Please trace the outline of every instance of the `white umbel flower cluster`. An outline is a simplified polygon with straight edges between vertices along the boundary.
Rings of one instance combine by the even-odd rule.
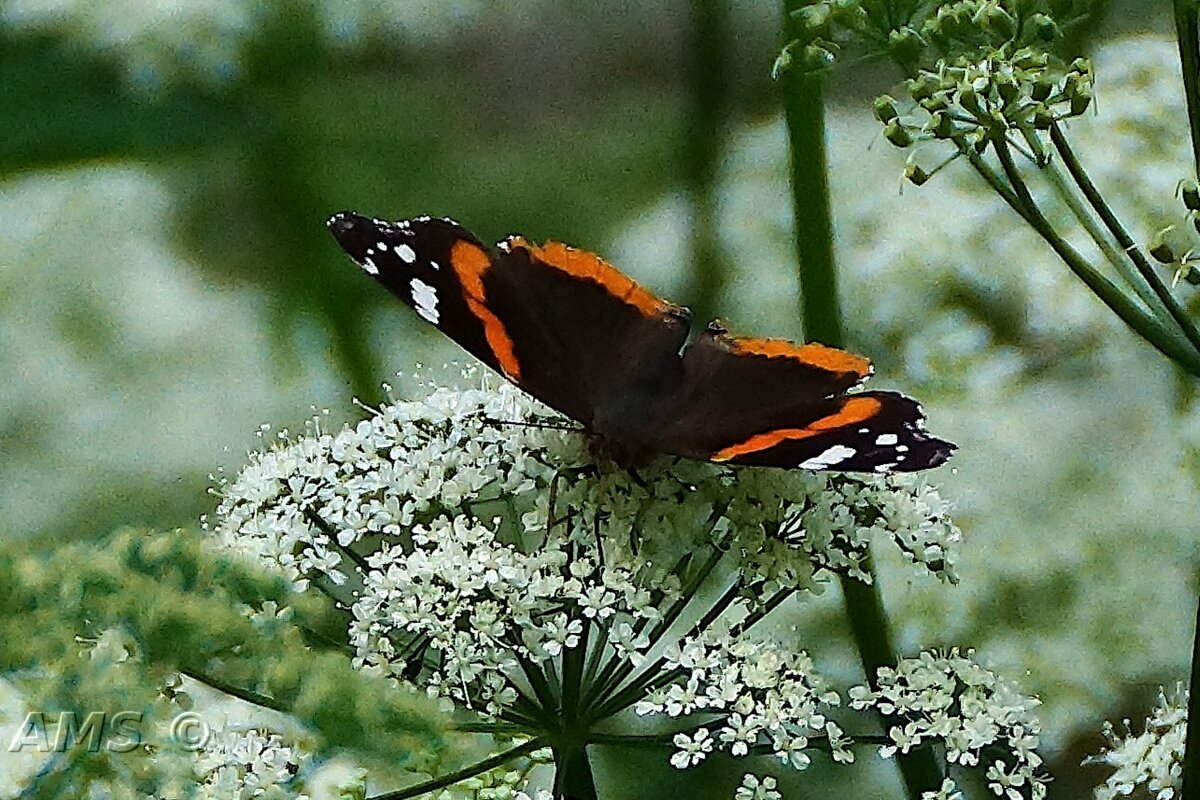
[[[879,748],[884,758],[935,742],[944,748],[946,759],[953,767],[984,767],[989,788],[998,796],[1012,800],[1040,800],[1045,797],[1048,777],[1040,768],[1043,760],[1035,751],[1039,743],[1040,724],[1034,712],[1040,701],[1022,694],[1014,687],[974,661],[971,650],[964,655],[954,649],[942,656],[927,651],[916,658],[902,660],[895,669],[885,668],[878,671],[878,691],[862,686],[850,689],[851,707],[857,709],[874,708],[893,724],[888,733],[892,743]],[[935,796],[953,797],[955,786],[949,779]]]
[[[721,714],[721,721],[699,729],[690,741],[685,733],[675,737],[678,750],[671,760],[676,767],[685,768],[703,760],[717,743],[735,757],[744,757],[761,744],[769,745],[770,751],[786,763],[800,770],[808,766],[809,737],[822,737],[830,747],[835,760],[846,763],[854,760],[839,726],[825,717],[825,709],[840,704],[838,693],[824,689],[810,657],[772,642],[740,634],[720,619],[697,636],[667,648],[664,658],[671,684],[656,690],[635,707],[639,714],[664,713],[673,717],[698,713]],[[698,750],[696,736],[709,746]],[[708,739],[711,727],[716,741]]]
[[[953,581],[952,548],[960,536],[937,493],[912,479],[840,476],[773,469],[737,469],[680,458],[658,457],[626,470],[593,458],[575,426],[504,383],[500,387],[458,391],[434,387],[421,401],[390,403],[354,426],[329,434],[315,424],[309,434],[256,455],[235,480],[220,487],[221,502],[212,526],[222,542],[283,572],[301,589],[313,587],[337,597],[347,610],[356,661],[496,719],[534,729],[548,711],[573,701],[576,724],[586,726],[646,700],[642,712],[730,714],[708,743],[693,744],[700,756],[715,744],[738,754],[764,743],[799,768],[809,735],[840,742],[840,733],[818,708],[838,699],[823,689],[807,656],[751,638],[753,625],[784,600],[834,572],[862,576],[867,543],[879,535],[893,542],[919,567]],[[724,587],[719,605],[696,622],[684,610],[702,587]]]
[[[215,733],[197,755],[196,770],[201,780],[199,796],[216,800],[307,800],[307,794],[297,794],[289,784],[309,759],[308,755],[287,744],[278,734],[255,730],[244,731],[228,730]]]
[[[1160,691],[1155,709],[1148,719],[1141,734],[1134,734],[1125,721],[1126,735],[1120,736],[1111,723],[1105,723],[1104,732],[1112,747],[1087,761],[1113,767],[1114,771],[1094,793],[1096,800],[1109,800],[1132,795],[1139,786],[1144,786],[1146,791],[1157,800],[1169,800],[1177,795],[1181,785],[1186,738],[1188,692],[1180,689],[1172,699]]]

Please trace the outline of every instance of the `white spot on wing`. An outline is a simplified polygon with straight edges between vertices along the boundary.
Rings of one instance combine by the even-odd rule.
[[[414,263],[416,258],[415,252],[411,246],[402,243],[394,246],[394,250],[397,256],[403,261],[408,264]]]
[[[418,314],[428,321],[436,325],[440,319],[440,314],[437,308],[438,304],[438,298],[435,288],[414,277],[410,282],[410,287],[415,308]]]
[[[879,446],[890,446],[898,444],[898,435],[891,433],[886,433],[878,436],[875,441],[875,444]]]
[[[370,257],[365,257],[360,264],[361,268],[367,273],[371,275],[377,275],[380,273],[378,268]]]
[[[432,260],[429,262],[432,269],[436,271],[440,270],[440,265],[435,261]]]
[[[803,469],[816,470],[834,466],[855,455],[857,451],[853,448],[842,445],[834,445],[820,454],[801,463],[799,467]]]

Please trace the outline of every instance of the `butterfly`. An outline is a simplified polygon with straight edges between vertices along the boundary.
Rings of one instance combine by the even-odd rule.
[[[602,451],[623,464],[649,453],[664,453],[721,463],[806,469],[885,473],[924,470],[944,463],[956,446],[927,434],[920,405],[909,397],[890,391],[854,391],[873,371],[867,358],[817,343],[798,344],[782,339],[733,336],[717,321],[692,336],[691,312],[653,294],[595,254],[553,241],[538,246],[515,234],[489,247],[453,219],[424,216],[392,222],[347,211],[330,216],[326,224],[339,244],[363,270],[464,349],[540,401],[582,424]]]

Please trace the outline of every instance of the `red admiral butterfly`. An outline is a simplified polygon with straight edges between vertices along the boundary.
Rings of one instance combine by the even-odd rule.
[[[691,312],[655,296],[596,255],[554,241],[538,246],[514,235],[490,248],[451,219],[423,217],[391,223],[343,211],[326,223],[341,246],[362,269],[476,357],[539,400],[583,424],[605,451],[621,462],[654,451],[717,462],[805,469],[873,472],[914,471],[939,466],[956,447],[925,432],[918,402],[894,392],[847,392],[872,373],[868,359],[816,343],[798,345],[785,340],[736,337],[714,322],[688,342]]]

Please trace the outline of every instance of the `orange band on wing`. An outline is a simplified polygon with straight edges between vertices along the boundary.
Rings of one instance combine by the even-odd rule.
[[[483,279],[485,273],[491,267],[492,261],[485,251],[471,242],[459,239],[451,248],[450,257],[451,265],[463,287],[468,310],[482,322],[486,340],[504,374],[514,381],[520,379],[520,366],[515,354],[513,342],[501,320],[486,306]]]
[[[745,455],[770,449],[785,441],[805,439],[817,435],[823,431],[855,425],[869,419],[878,413],[883,404],[878,400],[870,397],[854,397],[846,400],[839,411],[834,414],[817,419],[803,428],[781,428],[755,435],[737,444],[726,447],[712,456],[711,460],[715,462],[723,462]]]
[[[867,358],[815,342],[799,345],[783,339],[760,339],[735,337],[730,340],[735,352],[773,357],[783,357],[795,359],[807,365],[834,372],[854,374],[864,378],[870,374],[871,364]]]
[[[509,238],[509,246],[525,248],[533,258],[570,275],[587,279],[598,284],[613,296],[634,307],[648,317],[670,309],[670,304],[654,295],[595,254],[552,241],[540,246],[533,246],[520,236]]]

